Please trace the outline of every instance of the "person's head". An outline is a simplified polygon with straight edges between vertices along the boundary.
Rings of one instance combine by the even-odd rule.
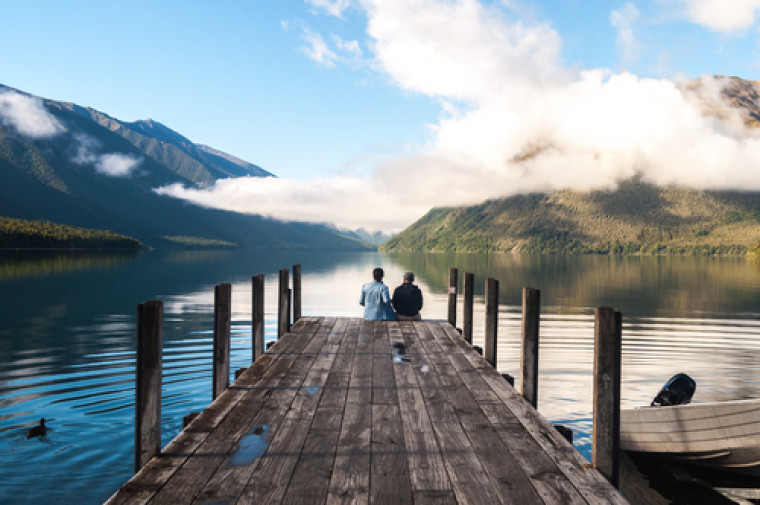
[[[374,280],[378,282],[382,282],[384,276],[384,272],[382,268],[376,267],[373,271],[373,276]]]
[[[405,272],[403,275],[403,281],[407,283],[413,283],[415,279],[414,273],[412,272]]]

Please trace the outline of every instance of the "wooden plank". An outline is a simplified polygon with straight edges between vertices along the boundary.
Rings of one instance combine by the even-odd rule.
[[[353,404],[349,402],[345,407],[329,489],[327,501],[327,505],[350,504],[369,504],[369,499],[372,423],[367,421],[372,419],[372,406],[365,403]]]
[[[520,425],[555,463],[573,485],[589,503],[627,504],[627,502],[604,478],[599,472],[592,468],[589,462],[576,450],[534,409],[494,370],[486,368],[481,369],[481,376],[489,385],[499,399],[518,421]],[[462,353],[475,367],[477,361],[483,359],[476,353],[462,348]],[[453,337],[457,330],[447,325],[441,325],[454,343],[459,347],[466,346],[464,342],[459,343]]]
[[[288,486],[301,459],[302,451],[321,397],[322,391],[336,354],[335,352],[320,352],[316,357],[302,386],[298,391],[279,428],[275,431],[266,451],[246,484],[241,500],[247,503],[280,503],[288,491]],[[317,446],[330,443],[331,437],[324,437],[311,443]],[[301,490],[294,488],[298,501],[307,499],[299,494]],[[299,472],[299,477],[302,482],[309,482],[308,477]],[[313,467],[313,459],[305,464],[310,471]],[[328,468],[332,465],[329,457],[325,457]],[[342,319],[340,325],[347,323]]]
[[[459,361],[457,367],[453,363],[457,355],[456,348],[441,327],[430,326],[430,330],[435,338],[427,346],[437,345],[449,348],[447,352],[439,353],[447,360],[438,365],[439,375],[457,415],[491,480],[492,484],[502,503],[540,503],[544,499],[534,486],[528,470],[524,469],[522,459],[518,460],[512,449],[512,441],[501,437],[497,429],[483,411],[481,405],[474,397],[468,387],[470,382],[464,382],[462,371],[468,368],[466,361]],[[566,495],[553,503],[562,504],[575,502]],[[564,477],[555,465],[554,469],[554,477]],[[469,377],[469,381],[478,382],[479,376]],[[532,444],[533,451],[539,449],[537,444]],[[490,401],[495,404],[498,399],[494,396]]]
[[[324,320],[311,339],[296,339],[296,345],[290,348],[290,352],[275,363],[276,374],[265,377],[251,388],[226,417],[209,435],[202,445],[184,465],[182,471],[164,485],[151,502],[168,504],[191,503],[197,496],[200,501],[209,496],[236,496],[239,491],[240,476],[249,472],[250,467],[256,466],[261,459],[257,458],[243,464],[231,464],[230,460],[240,448],[240,442],[253,435],[257,426],[268,427],[262,435],[268,438],[276,435],[277,426],[293,400],[316,356],[305,351],[323,344],[334,320]]]
[[[289,338],[278,342],[271,351],[260,358],[237,380],[239,384],[227,390],[165,447],[159,456],[151,460],[129,481],[107,501],[107,505],[120,505],[124,503],[137,504],[147,503],[154,495],[192,456],[209,435],[229,414],[249,391],[245,384],[253,384],[260,380],[267,381],[278,380],[294,362],[296,354],[287,352],[299,345],[305,345],[304,341],[293,338]],[[302,319],[302,329],[308,336],[315,331],[319,324],[318,318],[307,321]],[[260,394],[264,394],[264,390],[260,388]]]
[[[514,415],[499,399],[490,387],[482,378],[476,368],[492,373],[493,369],[478,355],[474,355],[477,359],[474,364],[467,359],[461,351],[465,349],[472,353],[471,349],[462,346],[459,353],[453,349],[445,351],[449,360],[478,403],[479,407],[495,431],[508,447],[511,455],[521,467],[544,502],[548,504],[577,504],[586,502],[556,464],[524,429]],[[452,346],[457,348],[457,336],[447,335],[444,328],[433,332],[442,347]]]
[[[383,322],[379,323],[373,322],[373,343],[372,366],[372,403],[373,405],[398,403],[395,388],[395,379],[393,369],[393,362],[394,356],[388,334],[388,324]]]
[[[453,499],[450,480],[437,442],[414,369],[423,365],[418,358],[416,351],[412,350],[409,354],[411,361],[394,363],[394,368],[400,414],[403,427],[404,438],[413,495],[416,503],[418,499],[424,501],[424,497],[430,497],[448,495]],[[408,342],[414,341],[418,338],[413,325],[404,323],[402,327],[403,333],[398,340],[408,346]],[[441,494],[433,492],[446,492]]]
[[[347,400],[348,404],[372,404],[372,380],[373,372],[372,368],[373,362],[372,358],[373,324],[371,321],[362,320],[358,336],[351,377]]]
[[[370,479],[370,502],[381,504],[411,504],[412,500],[408,462],[399,408],[396,404],[372,404],[372,429]]]
[[[418,334],[417,344],[414,348],[419,360],[428,368],[421,367],[415,371],[425,402],[429,417],[433,420],[432,426],[458,503],[477,504],[497,504],[499,499],[492,486],[476,453],[448,399],[437,372],[436,361],[442,359],[439,352],[427,352],[427,345],[431,336],[426,323],[415,323]]]

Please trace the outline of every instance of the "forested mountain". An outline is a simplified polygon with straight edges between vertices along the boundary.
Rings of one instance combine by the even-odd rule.
[[[91,229],[107,230],[132,237],[151,247],[219,245],[249,247],[365,248],[361,241],[343,236],[331,228],[313,224],[279,221],[262,217],[204,208],[173,198],[156,194],[153,189],[169,184],[204,185],[223,177],[272,175],[261,168],[209,147],[195,144],[167,127],[150,120],[125,123],[94,110],[69,103],[46,100],[0,85],[0,216],[57,223]]]
[[[616,191],[559,191],[510,196],[467,207],[434,208],[411,226],[385,243],[380,249],[388,251],[418,251],[594,253],[689,254],[741,254],[758,251],[760,240],[760,192],[691,190],[681,187],[654,187],[636,178],[620,183]],[[760,126],[760,82],[717,76],[706,81],[713,85],[719,82],[722,98],[741,111],[745,126],[752,129]],[[680,83],[682,89],[701,99],[699,106],[704,114],[723,120],[726,109],[709,93],[700,93],[704,80],[697,79]]]
[[[760,192],[702,191],[672,187],[656,187],[634,179],[620,184],[617,190],[584,192],[567,190],[541,194],[517,195],[468,207],[433,209],[411,226],[384,244],[381,249],[388,251],[428,251],[554,253],[745,254],[760,240]]]

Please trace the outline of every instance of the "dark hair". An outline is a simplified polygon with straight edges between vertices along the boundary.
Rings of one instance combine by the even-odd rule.
[[[373,277],[375,281],[380,282],[381,282],[384,276],[384,272],[382,268],[378,267],[373,270]]]

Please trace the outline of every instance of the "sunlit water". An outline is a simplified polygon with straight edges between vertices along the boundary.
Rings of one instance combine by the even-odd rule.
[[[406,270],[414,270],[425,299],[424,318],[446,318],[448,267],[475,273],[475,344],[483,346],[483,283],[488,275],[500,281],[498,369],[519,378],[521,287],[531,285],[542,291],[539,409],[549,420],[573,428],[576,448],[590,458],[594,307],[607,305],[623,312],[623,408],[648,404],[664,382],[676,372],[688,372],[698,383],[695,402],[760,397],[760,268],[744,258],[650,258],[594,256],[416,255],[383,255],[376,253],[134,253],[0,253],[0,503],[102,503],[131,476],[133,467],[135,323],[136,305],[151,298],[164,301],[164,362],[162,432],[164,445],[180,431],[183,415],[203,409],[211,401],[211,358],[214,284],[233,283],[231,371],[250,364],[251,275],[266,273],[266,337],[271,340],[275,334],[277,270],[300,262],[303,269],[303,312],[308,315],[359,316],[358,291],[376,265],[386,268],[386,282],[393,288]],[[27,439],[27,430],[44,417],[50,429],[46,437]]]

